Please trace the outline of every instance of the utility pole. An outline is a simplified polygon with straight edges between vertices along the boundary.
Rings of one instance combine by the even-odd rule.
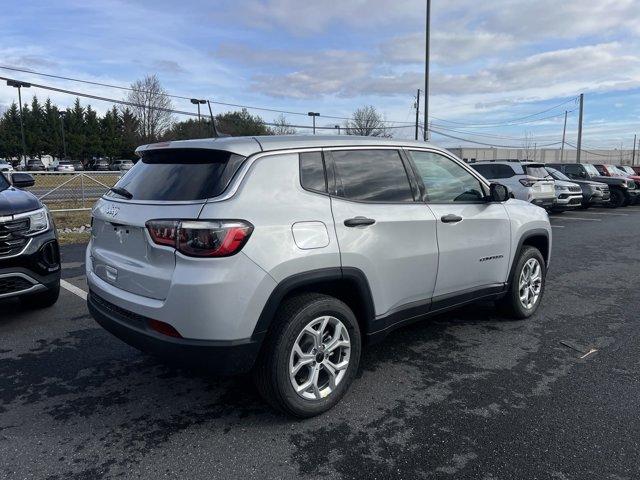
[[[313,119],[313,135],[317,134],[316,133],[316,117],[320,116],[320,113],[316,112],[308,112],[308,116],[311,116]]]
[[[565,111],[564,120],[564,124],[562,140],[561,152],[560,163],[563,163],[566,134],[567,115],[568,113],[569,112]]]
[[[416,110],[415,121],[415,140],[418,140],[419,128],[419,117],[420,97],[420,89],[417,89],[417,94],[415,106]]]
[[[63,147],[63,158],[65,159],[67,158],[66,143],[65,137],[64,120],[67,112],[63,110],[59,111],[59,112],[61,128],[61,135]]]
[[[425,45],[426,49],[425,60],[425,81],[424,94],[425,98],[424,117],[424,141],[427,141],[429,137],[429,125],[428,121],[429,109],[429,75],[430,53],[430,24],[431,4],[431,0],[427,0],[426,11],[426,40]]]
[[[22,141],[23,159],[26,165],[26,145],[24,128],[23,121],[23,110],[21,96],[21,87],[27,88],[31,87],[31,84],[15,80],[7,80],[7,85],[18,89],[19,103],[20,117],[21,137]]]
[[[637,140],[637,134],[634,134],[634,138],[632,156],[632,161],[631,166],[635,165],[636,146]]]
[[[578,132],[577,147],[577,156],[576,163],[581,163],[581,152],[582,140],[583,118],[584,94],[580,94],[579,118]]]

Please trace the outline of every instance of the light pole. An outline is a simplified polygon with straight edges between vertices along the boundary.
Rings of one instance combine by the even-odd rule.
[[[59,112],[61,128],[61,135],[63,147],[63,159],[66,159],[67,155],[66,147],[65,134],[64,123],[64,119],[67,113],[64,109]]]
[[[27,88],[31,87],[31,84],[15,80],[7,80],[7,85],[18,89],[19,100],[20,120],[21,134],[23,155],[23,159],[26,163],[26,145],[24,129],[23,120],[23,113],[21,97],[21,87]]]
[[[341,135],[341,129],[340,125],[335,125],[334,128],[337,129],[338,133],[338,135]]]
[[[193,104],[197,105],[198,115],[199,122],[201,121],[200,106],[202,104],[208,103],[203,99],[197,99],[193,98],[189,101]]]
[[[316,117],[320,117],[320,113],[316,112],[308,112],[308,116],[311,116],[313,119],[313,135],[317,134],[316,133]]]

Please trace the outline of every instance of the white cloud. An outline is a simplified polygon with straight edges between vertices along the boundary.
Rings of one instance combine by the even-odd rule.
[[[483,31],[448,31],[434,31],[431,40],[431,61],[446,66],[456,65],[483,57],[495,56],[514,48],[518,43],[512,36],[505,34],[499,34]],[[425,37],[423,33],[416,33],[393,38],[381,46],[381,51],[385,61],[403,63],[423,63],[425,56]]]

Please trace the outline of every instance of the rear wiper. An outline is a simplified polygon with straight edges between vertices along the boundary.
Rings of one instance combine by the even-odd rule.
[[[124,188],[118,187],[113,187],[109,190],[127,199],[131,199],[133,198],[133,194],[132,194]]]

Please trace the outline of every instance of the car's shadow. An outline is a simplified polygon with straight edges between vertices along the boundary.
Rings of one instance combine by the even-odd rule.
[[[248,375],[231,378],[214,377],[205,370],[181,367],[141,353],[116,339],[100,328],[88,327],[68,332],[63,338],[36,341],[35,347],[15,356],[0,351],[0,416],[4,417],[2,424],[22,424],[25,418],[46,418],[45,427],[71,435],[85,422],[95,426],[92,437],[73,440],[81,451],[87,441],[97,447],[105,444],[125,450],[128,458],[142,458],[148,449],[168,441],[176,434],[197,427],[224,434],[239,426],[260,429],[268,425],[287,425],[298,421],[275,411],[261,399]],[[395,330],[381,343],[365,348],[361,362],[360,373],[354,384],[371,382],[381,384],[389,381],[388,366],[424,369],[441,363],[443,369],[451,361],[450,352],[467,348],[448,331],[452,328],[475,336],[480,328],[488,335],[513,323],[502,321],[490,305],[474,305]],[[342,415],[338,408],[324,415],[324,421]],[[359,398],[356,387],[349,397],[351,402],[370,401]],[[14,303],[10,308],[23,312],[23,307]],[[398,391],[394,395],[402,397],[404,392]],[[309,421],[312,427],[318,419]]]

